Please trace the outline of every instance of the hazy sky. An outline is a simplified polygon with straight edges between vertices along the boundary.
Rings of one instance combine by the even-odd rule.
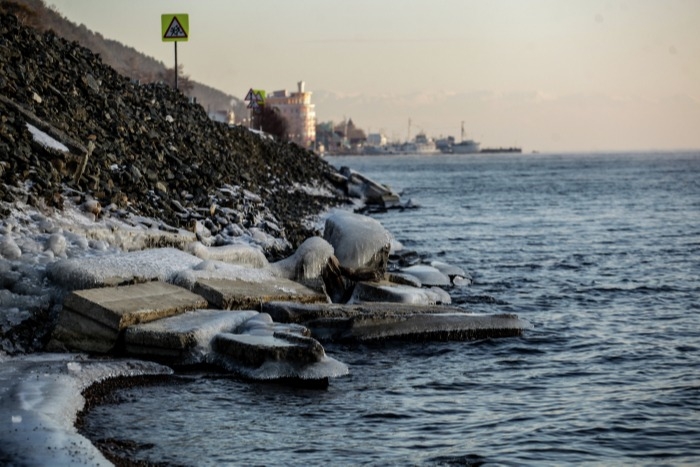
[[[566,151],[700,148],[700,0],[268,0],[248,1],[222,0],[129,0],[111,1],[79,0],[45,0],[72,21],[139,50],[173,66],[173,44],[160,41],[160,15],[164,13],[189,13],[190,41],[178,44],[178,60],[192,78],[242,98],[250,87],[268,90],[294,89],[300,79],[313,94],[318,121],[341,121],[347,116],[368,132],[381,132],[396,139],[406,139],[411,118],[411,136],[422,129],[430,136],[459,135],[462,120],[468,135],[488,147],[517,145],[528,151]]]

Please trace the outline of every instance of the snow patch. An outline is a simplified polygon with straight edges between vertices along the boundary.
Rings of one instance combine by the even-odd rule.
[[[28,129],[32,135],[34,140],[44,146],[65,153],[69,152],[69,148],[49,135],[42,131],[36,127],[28,123],[26,123]]]

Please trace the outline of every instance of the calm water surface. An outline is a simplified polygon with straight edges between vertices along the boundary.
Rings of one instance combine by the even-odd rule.
[[[609,465],[700,465],[700,153],[643,154],[516,155],[337,157],[328,159],[334,166],[348,166],[401,192],[403,200],[411,199],[421,208],[375,215],[405,247],[466,269],[474,276],[474,285],[450,290],[455,305],[479,312],[513,312],[533,323],[534,329],[519,338],[428,344],[399,344],[352,347],[326,345],[327,354],[350,365],[350,376],[334,379],[326,391],[315,391],[246,383],[234,379],[197,376],[185,385],[122,390],[120,404],[97,407],[87,420],[92,439],[136,440],[143,445],[136,458],[188,465],[538,465],[590,464]]]

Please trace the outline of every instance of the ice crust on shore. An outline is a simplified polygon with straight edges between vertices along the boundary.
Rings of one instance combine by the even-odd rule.
[[[81,392],[94,383],[116,376],[162,375],[173,373],[171,369],[154,363],[132,360],[92,360],[82,354],[32,354],[13,358],[0,356],[0,440],[0,461],[5,460],[13,465],[112,465],[89,440],[80,435],[74,426],[77,413],[81,410],[85,402]]]

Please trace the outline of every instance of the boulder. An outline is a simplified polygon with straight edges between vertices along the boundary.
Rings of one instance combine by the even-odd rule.
[[[269,336],[246,334],[221,333],[214,338],[213,349],[217,352],[232,358],[236,362],[247,367],[258,368],[268,361],[277,362],[284,361],[301,366],[320,361],[325,354],[324,350],[320,343],[314,339],[293,334],[276,332]]]
[[[310,237],[301,244],[294,254],[289,257],[272,264],[271,268],[276,275],[280,277],[300,282],[319,280],[323,271],[327,266],[329,259],[334,254],[334,250],[333,246],[321,237]]]
[[[439,261],[430,261],[430,266],[438,270],[449,277],[454,285],[470,285],[472,281],[472,277],[461,268],[450,264]]]
[[[387,209],[400,206],[400,197],[388,187],[377,182],[362,174],[345,166],[340,168],[340,172],[346,179],[346,190],[349,196],[363,199],[367,205],[377,205]]]
[[[376,220],[362,215],[341,211],[337,211],[326,219],[324,231],[324,239],[333,246],[336,256],[342,267],[354,270],[359,269],[369,269],[383,275],[386,271],[391,243],[391,237],[388,231]]]
[[[224,333],[216,335],[212,343],[216,363],[229,371],[254,380],[272,380],[290,382],[312,387],[327,387],[329,378],[348,374],[348,366],[326,355],[320,343],[314,339],[285,332],[276,332],[271,335],[259,335]]]

